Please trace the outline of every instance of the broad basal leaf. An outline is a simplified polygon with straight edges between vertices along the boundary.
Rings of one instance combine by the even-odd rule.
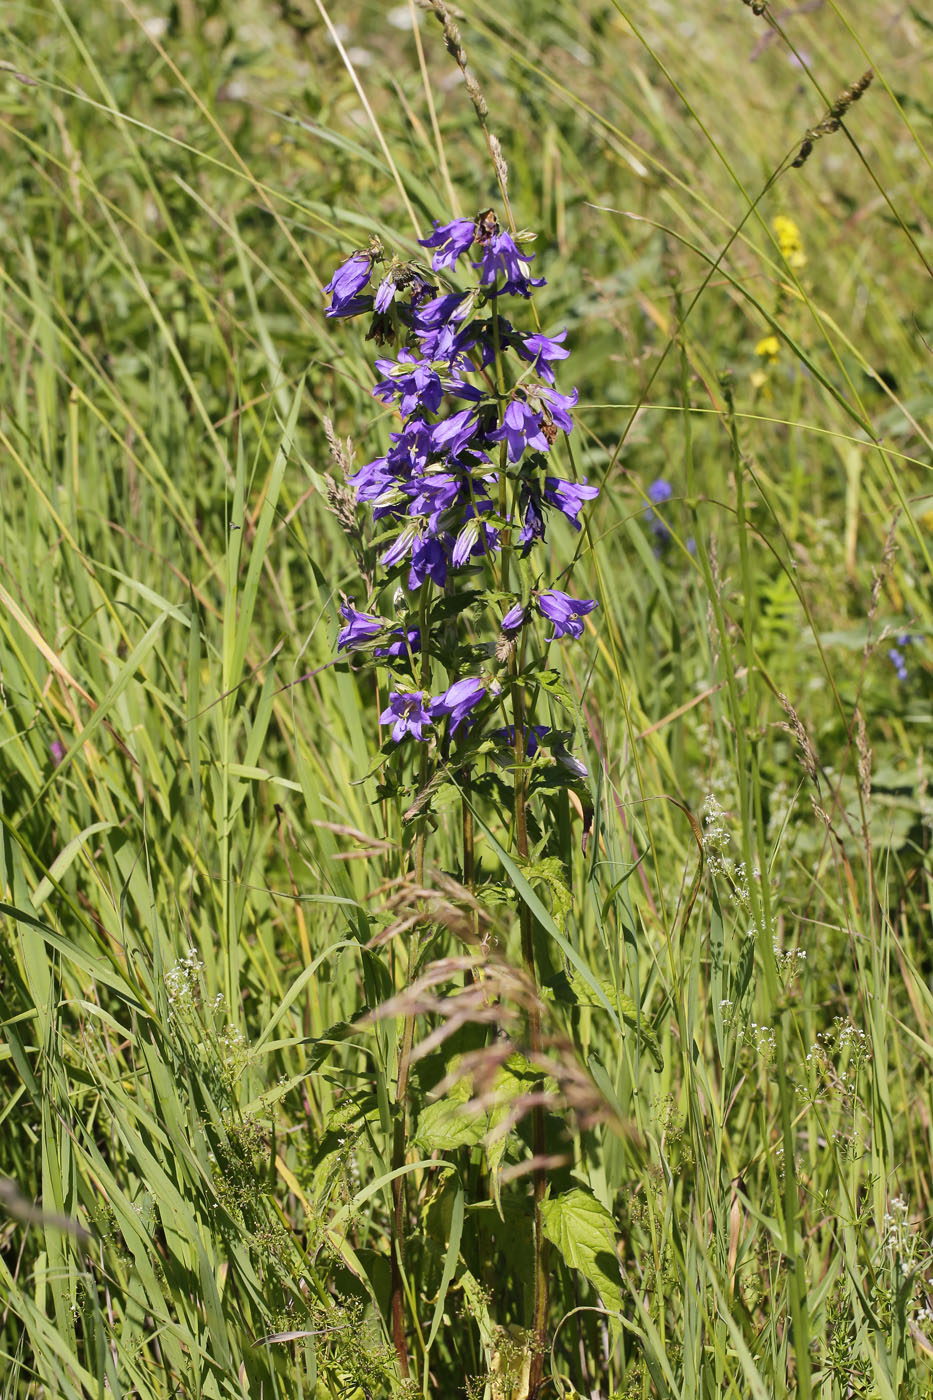
[[[557,1249],[568,1266],[578,1270],[595,1288],[605,1308],[613,1314],[620,1309],[622,1297],[616,1248],[616,1228],[611,1214],[590,1192],[578,1187],[543,1202],[541,1206],[541,1217],[545,1236]]]

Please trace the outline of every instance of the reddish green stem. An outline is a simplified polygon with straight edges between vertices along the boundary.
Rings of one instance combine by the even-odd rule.
[[[536,1163],[533,1174],[534,1238],[533,1352],[530,1365],[527,1400],[533,1400],[541,1387],[547,1343],[548,1291],[548,1242],[544,1235],[541,1208],[547,1190],[545,1118],[544,1104],[536,1103],[532,1111],[532,1147]],[[511,690],[514,725],[514,810],[516,849],[521,861],[527,861],[528,853],[524,727],[524,700],[521,684],[516,682]],[[523,963],[534,988],[534,998],[529,1009],[529,1047],[533,1058],[539,1057],[542,1049],[541,1022],[538,1002],[532,913],[523,901],[520,907],[520,926]]]

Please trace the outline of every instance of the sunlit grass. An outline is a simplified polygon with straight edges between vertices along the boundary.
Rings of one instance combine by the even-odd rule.
[[[372,345],[324,318],[321,291],[339,258],[374,235],[405,257],[431,221],[498,201],[487,144],[435,17],[411,6],[152,5],[14,7],[3,17],[0,244],[0,988],[0,1393],[11,1396],[376,1396],[400,1394],[388,1312],[392,1126],[399,1016],[363,1017],[406,989],[411,968],[403,939],[379,940],[401,916],[403,814],[377,799],[372,769],[380,696],[333,654],[340,592],[364,593],[352,545],[328,505],[326,417],[363,462],[385,449],[393,420],[370,396]],[[558,942],[541,938],[553,1061],[609,1104],[604,1121],[554,1115],[555,1192],[577,1189],[611,1214],[615,1252],[553,1251],[551,1387],[541,1395],[919,1397],[930,1391],[931,966],[929,944],[930,420],[930,28],[917,8],[820,4],[768,22],[746,6],[475,1],[457,23],[508,167],[510,200],[549,277],[535,307],[545,331],[567,325],[580,397],[573,463],[604,488],[584,534],[554,540],[555,559],[580,551],[573,579],[601,602],[578,650],[561,654],[579,706],[597,810],[585,852],[574,808],[554,834],[575,900]],[[529,1128],[515,1129],[493,1169],[476,1123],[442,1128],[430,1092],[484,1035],[469,1027],[417,1065],[407,1163],[406,1327],[416,1394],[522,1397],[528,1321]],[[521,1013],[514,906],[503,891],[490,976]],[[807,132],[869,66],[874,82],[799,170],[790,166]],[[439,891],[461,871],[459,820],[451,814],[434,835],[429,862]],[[656,479],[672,484],[660,533],[645,514]],[[477,858],[495,868],[501,832],[477,825]],[[465,951],[443,933],[434,960]]]

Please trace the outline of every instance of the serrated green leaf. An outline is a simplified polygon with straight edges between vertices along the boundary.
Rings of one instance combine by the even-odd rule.
[[[511,1133],[496,1133],[496,1129],[501,1125],[516,1097],[541,1081],[540,1071],[535,1069],[522,1054],[514,1053],[497,1072],[493,1082],[498,1104],[486,1115],[487,1133],[483,1144],[495,1207],[502,1218],[499,1171]],[[544,1081],[546,1089],[556,1091],[556,1083],[548,1077]]]
[[[440,1100],[428,1105],[419,1116],[415,1142],[425,1151],[450,1151],[459,1147],[483,1145],[495,1197],[498,1204],[498,1170],[506,1149],[509,1133],[497,1134],[496,1130],[506,1117],[515,1099],[542,1081],[542,1073],[516,1052],[497,1070],[492,1083],[493,1102],[481,1110],[470,1105],[473,1092],[472,1077],[465,1076],[455,1082]],[[543,1082],[547,1088],[556,1091],[556,1082],[546,1077]]]
[[[546,669],[538,673],[535,677],[536,683],[547,693],[572,714],[576,716],[578,712],[578,707],[576,699],[570,690],[561,674],[555,670]]]
[[[596,1290],[605,1308],[613,1313],[621,1309],[622,1295],[616,1251],[616,1228],[611,1213],[590,1193],[579,1186],[556,1197],[543,1201],[541,1207],[542,1226],[546,1237],[558,1250],[568,1267],[578,1270]]]
[[[414,1141],[424,1151],[452,1151],[460,1147],[478,1145],[487,1131],[487,1115],[469,1111],[467,1106],[472,1092],[471,1079],[465,1076],[454,1083],[441,1099],[426,1106],[420,1114]]]

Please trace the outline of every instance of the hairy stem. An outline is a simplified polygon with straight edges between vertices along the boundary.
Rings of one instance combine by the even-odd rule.
[[[405,1175],[399,1174],[392,1178],[392,1215],[390,1276],[392,1336],[402,1378],[408,1378],[410,1370],[404,1320],[404,1286],[403,1282],[406,1203]],[[413,1042],[414,1017],[410,1013],[404,1017],[399,1051],[391,1164],[392,1172],[400,1172],[404,1165],[406,1148],[407,1090]],[[426,583],[421,592],[419,603],[419,617],[421,656],[421,686],[426,692],[430,686],[431,659],[427,644],[430,594],[430,585]],[[414,875],[416,890],[420,892],[424,885],[426,832],[422,823],[414,847]],[[422,789],[427,781],[429,760],[426,750],[421,759],[420,785]],[[410,944],[408,974],[411,981],[417,954],[417,941]],[[413,931],[413,940],[419,939],[418,927]]]
[[[534,1286],[533,1325],[534,1345],[529,1375],[528,1400],[536,1396],[542,1381],[547,1338],[548,1293],[548,1243],[543,1232],[541,1209],[547,1187],[547,1174],[544,1160],[546,1153],[544,1104],[536,1103],[532,1111],[532,1142],[535,1161],[533,1180],[534,1222]],[[514,724],[514,815],[517,854],[524,861],[528,858],[524,726],[524,699],[521,683],[515,683],[511,692]],[[536,988],[537,984],[533,937],[533,921],[530,909],[523,901],[520,907],[520,924],[522,955],[526,971]],[[529,1047],[533,1057],[539,1057],[542,1047],[540,1011],[536,998],[529,1009]]]
[[[410,1373],[404,1322],[404,1288],[403,1281],[406,1202],[405,1175],[396,1175],[392,1181],[393,1214],[392,1219],[392,1245],[390,1267],[392,1333],[402,1378],[407,1378]],[[404,1166],[406,1146],[407,1089],[413,1041],[414,1017],[409,1014],[404,1017],[399,1054],[391,1167],[395,1173]],[[418,890],[423,887],[424,873],[425,833],[422,829],[417,839],[415,850],[415,879]],[[412,969],[409,965],[409,981]]]
[[[404,1288],[402,1275],[404,1263],[404,1239],[406,1206],[405,1177],[400,1175],[392,1179],[393,1212],[392,1219],[392,1247],[390,1263],[392,1335],[402,1377],[407,1378],[410,1373],[404,1319]],[[414,1017],[408,1015],[404,1020],[400,1052],[393,1132],[392,1169],[397,1172],[404,1164],[406,1141],[406,1104],[408,1075],[413,1038]]]
[[[471,775],[468,769],[463,775],[462,780],[463,795],[461,801],[462,831],[462,862],[463,882],[471,896],[475,896],[475,833],[473,813],[470,803],[472,795]],[[475,941],[479,939],[479,918],[478,911],[474,905],[471,911],[471,924]]]

